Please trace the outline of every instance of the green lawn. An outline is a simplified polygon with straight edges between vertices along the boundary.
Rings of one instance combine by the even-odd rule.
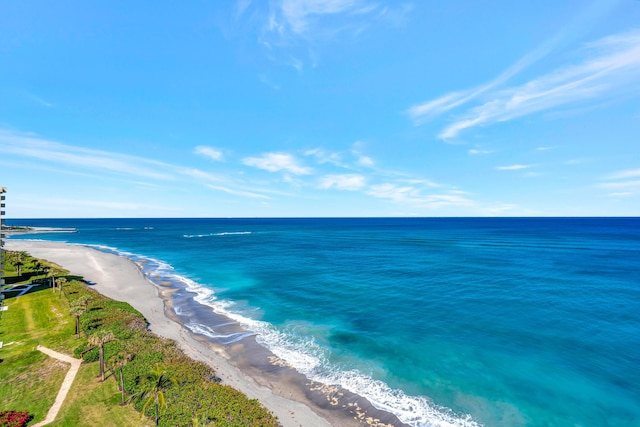
[[[7,292],[4,304],[9,309],[0,312],[0,339],[3,343],[0,353],[0,410],[28,411],[33,417],[30,425],[43,420],[54,401],[69,367],[66,363],[51,358],[36,349],[38,344],[72,356],[80,341],[74,334],[75,322],[71,314],[68,299],[44,284],[33,288],[25,295],[16,298],[17,292]],[[99,365],[95,362],[82,365],[56,421],[50,425],[63,426],[139,426],[154,425],[146,419],[141,421],[138,412],[131,406],[118,406],[120,396],[113,378],[101,383],[96,377]],[[18,280],[16,272],[8,271],[9,283],[16,284],[30,282],[30,271],[26,269],[26,280]]]
[[[153,422],[145,418],[141,419],[139,413],[133,409],[130,405],[120,406],[121,394],[117,387],[116,382],[113,378],[109,378],[103,383],[98,380],[98,363],[91,363],[82,366],[77,376],[72,389],[59,413],[58,419],[49,425],[53,427],[79,427],[84,426],[91,427],[95,426],[108,427],[129,426],[133,427],[142,426],[154,426]],[[77,390],[82,392],[73,392]]]
[[[157,365],[172,379],[171,385],[160,391],[166,396],[167,406],[160,414],[159,426],[211,426],[274,427],[279,425],[277,419],[258,402],[227,386],[217,382],[215,372],[211,367],[186,357],[173,341],[161,338],[148,331],[144,317],[128,304],[109,299],[97,293],[56,265],[51,267],[55,277],[65,279],[62,292],[45,285],[34,287],[25,295],[17,296],[17,292],[9,292],[5,304],[9,310],[0,311],[0,339],[4,344],[0,351],[0,410],[28,411],[33,417],[30,425],[42,421],[53,403],[68,369],[68,364],[50,358],[36,349],[38,344],[71,356],[83,358],[84,362],[58,415],[52,426],[146,426],[155,424],[150,417],[154,415],[151,404],[142,419],[138,410],[142,410],[143,400],[121,406],[121,394],[109,368],[109,360],[119,354],[129,355],[129,360],[123,367],[125,389],[131,396],[149,388],[148,379],[151,369]],[[14,264],[6,263],[10,286],[46,276],[35,272],[44,270],[42,266],[23,253],[17,258],[15,252],[11,256],[23,263],[20,276]],[[91,345],[90,340],[107,335],[111,337],[103,346],[107,370],[104,383],[99,378],[98,348]],[[75,335],[76,319],[71,307],[82,308],[78,318],[82,333]]]

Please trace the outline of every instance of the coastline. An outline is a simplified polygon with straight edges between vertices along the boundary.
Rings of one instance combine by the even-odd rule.
[[[141,266],[126,257],[100,251],[86,246],[49,241],[7,240],[6,249],[27,251],[33,256],[51,261],[86,279],[96,291],[110,298],[129,303],[145,316],[153,333],[174,340],[189,357],[206,363],[213,367],[222,381],[261,403],[276,415],[284,427],[293,426],[405,426],[394,415],[373,407],[365,398],[340,388],[312,382],[301,374],[281,363],[269,350],[257,343],[253,334],[247,334],[243,338],[226,345],[215,342],[202,335],[191,332],[174,310],[174,297],[191,299],[194,294],[171,283],[156,283],[143,274]],[[197,314],[205,324],[222,324],[230,320],[203,307]]]

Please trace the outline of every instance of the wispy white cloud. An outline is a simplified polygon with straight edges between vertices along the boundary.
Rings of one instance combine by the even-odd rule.
[[[518,86],[499,88],[510,77],[537,57],[544,54],[544,51],[516,65],[493,81],[475,90],[455,92],[410,108],[407,112],[417,125],[427,120],[434,114],[440,114],[461,106],[477,98],[481,98],[481,103],[463,112],[457,119],[442,130],[438,136],[444,139],[456,137],[464,130],[510,120],[523,116],[571,104],[599,101],[620,95],[627,95],[625,89],[639,90],[640,86],[640,29],[625,33],[613,35],[587,45],[585,49],[585,59],[577,65],[567,65]]]
[[[407,183],[413,185],[418,185],[422,187],[433,188],[442,187],[442,185],[435,182],[431,180],[420,178],[400,178],[397,182],[403,183]],[[457,191],[457,192],[461,193],[462,192],[456,190],[452,190],[452,193]]]
[[[314,157],[319,164],[324,164],[328,163],[343,168],[347,168],[347,165],[343,161],[343,154],[336,152],[328,152],[321,148],[315,148],[304,152],[304,156],[310,156]]]
[[[527,169],[532,167],[532,165],[513,164],[515,165],[499,166],[495,168],[498,170],[507,170],[505,171],[518,170]]]
[[[362,156],[359,157],[357,162],[358,164],[359,165],[367,167],[373,167],[375,164],[374,160],[371,157],[362,155]]]
[[[468,154],[473,155],[485,155],[493,153],[495,151],[483,149],[469,149],[468,152]]]
[[[211,189],[218,191],[224,192],[230,194],[245,197],[260,199],[272,199],[265,195],[253,192],[234,189],[228,188],[223,186],[213,185],[206,185]]]
[[[245,184],[227,175],[221,175],[208,172],[196,168],[182,166],[140,157],[68,145],[52,141],[33,135],[0,130],[0,158],[5,159],[9,157],[14,164],[21,163],[28,167],[37,167],[38,171],[49,171],[80,176],[92,179],[124,180],[132,185],[148,187],[170,183],[189,182],[244,197],[270,199],[254,190],[248,191]],[[217,154],[218,150],[203,146],[196,148],[195,153],[217,160],[222,159]],[[288,164],[289,168],[296,170],[293,164]]]
[[[323,176],[320,180],[318,187],[322,189],[327,189],[334,188],[340,190],[354,191],[362,189],[366,184],[366,180],[364,176],[356,174],[343,174],[341,175],[329,175]]]
[[[607,194],[607,196],[612,197],[617,197],[615,198],[622,197],[628,197],[633,196],[636,194],[632,192],[614,192],[612,193]]]
[[[487,90],[483,89],[481,90],[474,90],[454,92],[446,94],[436,99],[412,106],[406,112],[415,124],[418,125],[422,124],[432,119],[473,99],[479,94]]]
[[[52,103],[38,96],[28,93],[27,96],[29,98],[33,101],[41,106],[48,108],[52,108],[56,106]]]
[[[387,199],[400,204],[408,204],[420,206],[428,208],[439,208],[447,206],[470,206],[475,205],[473,201],[458,194],[424,194],[421,188],[408,185],[398,185],[391,183],[385,183],[383,184],[373,185],[368,189],[367,194],[374,197]]]
[[[145,213],[152,212],[175,212],[179,210],[169,206],[157,205],[153,204],[133,202],[126,202],[107,200],[94,200],[82,199],[60,198],[46,198],[41,200],[41,204],[44,204],[48,206],[65,206],[84,207],[95,208],[104,211],[117,211]]]
[[[614,188],[621,189],[625,188],[634,189],[640,189],[640,180],[631,180],[629,181],[607,182],[599,184],[599,187],[606,188]]]
[[[632,195],[640,195],[640,173],[640,169],[631,169],[615,172],[604,177],[596,186],[603,189],[614,190],[614,192],[609,194],[609,196],[622,197],[626,197]]]
[[[48,163],[60,164],[81,169],[99,170],[120,175],[136,176],[158,180],[166,180],[171,181],[176,179],[176,175],[168,173],[164,163],[138,157],[62,144],[32,135],[5,131],[0,131],[0,153],[10,154],[42,161]]]
[[[640,169],[633,169],[631,170],[626,170],[617,172],[610,175],[605,179],[611,180],[614,180],[632,178],[640,177]]]
[[[431,119],[474,100],[489,91],[505,83],[514,76],[523,70],[541,59],[553,50],[560,37],[556,36],[547,41],[532,52],[526,55],[495,78],[489,82],[475,88],[451,92],[441,96],[433,100],[412,106],[407,111],[407,113],[416,125],[422,124]]]
[[[572,166],[582,164],[588,162],[588,159],[584,158],[576,158],[574,159],[570,159],[564,162],[564,164]]]
[[[254,2],[250,3],[245,0],[240,0],[237,4],[236,10],[249,21],[259,22],[258,41],[266,50],[268,59],[281,64],[292,67],[301,72],[309,65],[314,68],[318,63],[323,47],[341,40],[346,36],[355,38],[377,24],[386,23],[396,26],[402,25],[404,18],[410,14],[411,8],[404,5],[385,7],[374,0],[277,0]]]
[[[177,169],[182,175],[191,177],[204,182],[219,182],[226,181],[226,178],[224,177],[207,172],[194,168],[181,167]]]
[[[356,157],[356,163],[358,166],[362,166],[366,167],[371,168],[375,166],[375,162],[371,157],[366,155],[362,153],[366,144],[362,141],[357,141],[352,145],[351,154]]]
[[[274,20],[273,24],[278,28],[285,26],[292,32],[299,35],[309,32],[316,23],[316,21],[322,17],[341,14],[358,15],[364,15],[373,13],[377,8],[376,4],[372,4],[359,0],[284,0],[280,2],[276,2],[274,10]],[[279,20],[279,24],[275,23]]]
[[[349,152],[329,152],[321,148],[317,148],[305,151],[303,155],[314,157],[317,163],[321,165],[328,163],[340,168],[352,170],[357,169],[361,169],[361,167],[372,168],[375,166],[375,162],[373,158],[367,155],[362,153],[363,142],[354,143]]]
[[[277,172],[282,171],[289,172],[295,175],[307,175],[313,173],[310,168],[299,165],[297,161],[293,155],[285,153],[267,153],[259,157],[248,157],[242,160],[245,165],[254,167],[272,172]]]
[[[216,161],[222,161],[224,156],[222,151],[218,149],[212,147],[206,146],[198,146],[194,149],[194,153],[200,155],[204,156]]]
[[[237,0],[236,5],[236,16],[238,17],[242,15],[249,7],[252,1],[253,0]]]

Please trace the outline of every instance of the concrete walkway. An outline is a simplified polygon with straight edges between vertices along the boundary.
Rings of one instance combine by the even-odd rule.
[[[54,421],[70,389],[72,383],[80,367],[82,361],[39,345],[38,345],[37,349],[42,352],[52,357],[71,364],[71,366],[64,379],[54,403],[47,413],[45,420],[33,425],[32,427],[41,427]]]

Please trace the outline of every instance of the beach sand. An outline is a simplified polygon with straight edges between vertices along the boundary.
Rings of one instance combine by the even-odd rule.
[[[157,335],[174,340],[189,357],[206,363],[215,369],[222,382],[259,401],[277,416],[284,427],[359,426],[365,425],[386,426],[403,426],[395,416],[375,408],[365,399],[347,391],[310,382],[303,376],[292,369],[265,362],[272,359],[271,353],[256,342],[253,336],[232,345],[225,346],[214,343],[202,336],[191,333],[182,323],[172,308],[172,294],[178,290],[172,286],[163,287],[148,280],[134,262],[126,258],[96,250],[85,246],[46,241],[7,240],[5,249],[26,251],[33,256],[53,262],[90,282],[93,289],[112,299],[127,302],[143,314],[149,323],[149,329]],[[214,313],[205,313],[210,316],[218,316]]]

